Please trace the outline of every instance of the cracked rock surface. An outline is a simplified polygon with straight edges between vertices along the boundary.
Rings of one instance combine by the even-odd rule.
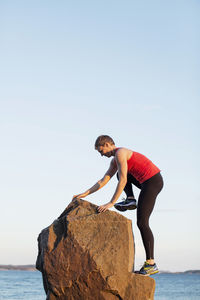
[[[128,300],[152,300],[155,288],[155,282],[152,278],[146,277],[132,273],[134,266],[134,242],[131,221],[120,214],[112,211],[107,211],[101,214],[97,213],[97,206],[89,202],[80,199],[70,203],[63,213],[49,226],[42,230],[38,238],[38,255],[36,264],[36,268],[42,272],[44,288],[47,296],[46,300],[115,300],[119,299]]]

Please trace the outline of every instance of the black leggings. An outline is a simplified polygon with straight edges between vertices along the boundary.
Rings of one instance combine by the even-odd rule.
[[[127,197],[134,196],[133,192],[132,185],[133,184],[141,190],[138,200],[137,211],[137,225],[141,233],[142,238],[146,254],[146,259],[154,259],[154,239],[153,234],[149,226],[149,219],[155,204],[156,197],[163,188],[163,180],[161,174],[159,173],[155,175],[141,184],[130,174],[128,172],[127,177],[127,183],[124,189],[125,193],[126,193]],[[117,172],[117,177],[119,180],[119,176]]]

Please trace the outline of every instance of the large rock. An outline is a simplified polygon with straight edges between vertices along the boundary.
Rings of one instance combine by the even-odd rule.
[[[44,286],[47,296],[46,300],[115,300],[119,299],[128,300],[152,300],[154,294],[155,282],[152,278],[146,277],[132,273],[134,265],[134,244],[131,221],[116,212],[111,211],[107,211],[103,213],[97,213],[97,206],[86,201],[80,200],[72,201],[59,218],[41,232],[38,238],[39,251],[36,264],[36,268],[42,272]]]

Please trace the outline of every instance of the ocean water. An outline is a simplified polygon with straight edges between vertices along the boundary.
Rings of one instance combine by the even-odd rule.
[[[182,273],[178,274],[168,273],[170,274],[160,273],[162,274],[157,274],[152,277],[156,280],[155,300],[200,300],[200,274],[186,274]]]
[[[6,299],[15,300],[15,299],[22,300],[45,300],[46,298],[45,293],[43,289],[42,278],[41,273],[37,271],[0,271],[0,300],[8,300]],[[153,277],[156,281],[156,285],[155,300],[200,300],[200,274],[168,274],[160,273],[162,274],[157,274]]]

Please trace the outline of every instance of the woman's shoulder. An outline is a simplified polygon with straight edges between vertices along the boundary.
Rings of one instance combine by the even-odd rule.
[[[126,156],[127,160],[130,159],[131,155],[132,156],[133,151],[130,149],[123,147],[117,147],[117,152],[116,150],[115,157],[118,153],[119,156],[121,154]]]

